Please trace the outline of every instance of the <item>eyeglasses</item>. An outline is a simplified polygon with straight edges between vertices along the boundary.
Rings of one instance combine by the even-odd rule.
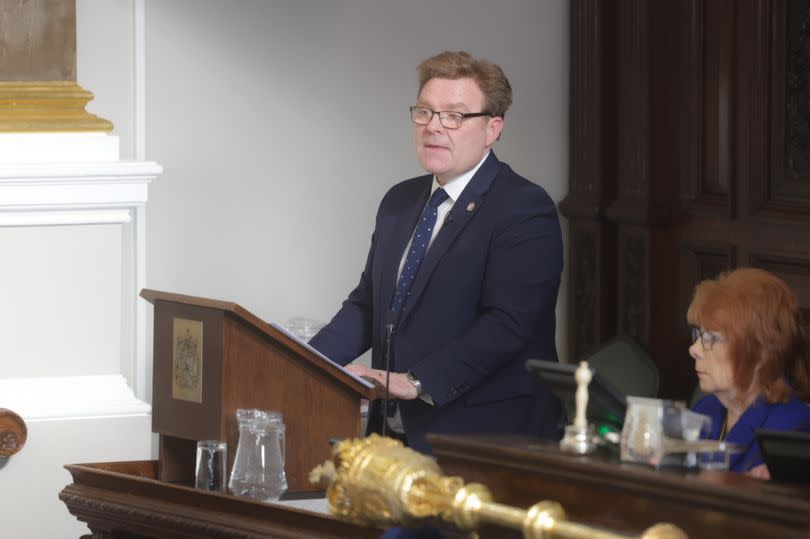
[[[700,339],[703,350],[708,351],[712,349],[713,345],[717,342],[721,342],[725,340],[723,336],[695,327],[691,327],[692,343]]]
[[[486,116],[493,116],[490,112],[464,113],[453,111],[434,111],[426,108],[415,106],[410,106],[410,113],[412,122],[419,125],[426,125],[430,123],[434,115],[438,115],[441,125],[449,129],[456,129],[460,127],[465,119]]]

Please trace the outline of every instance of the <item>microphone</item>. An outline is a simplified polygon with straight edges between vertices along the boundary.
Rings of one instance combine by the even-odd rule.
[[[391,344],[393,332],[397,322],[398,314],[394,309],[388,309],[385,314],[386,343],[385,352],[385,369],[386,373],[385,384],[385,388],[383,400],[382,437],[386,436],[388,422],[387,417],[389,396],[391,349]]]
[[[453,213],[452,208],[447,214],[444,221],[444,225],[447,225],[451,223],[453,219]]]

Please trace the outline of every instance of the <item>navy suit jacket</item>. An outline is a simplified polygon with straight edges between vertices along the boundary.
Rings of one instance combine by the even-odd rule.
[[[794,397],[787,402],[770,404],[760,398],[747,408],[726,436],[726,440],[731,443],[739,444],[742,448],[740,453],[732,454],[729,463],[729,470],[737,472],[745,472],[758,465],[763,464],[763,457],[755,436],[757,430],[762,429],[781,431],[795,431],[810,432],[810,407],[798,398]],[[693,411],[712,417],[712,432],[706,438],[718,440],[726,415],[726,407],[713,395],[708,395],[696,403]]]
[[[420,400],[400,401],[400,410],[409,445],[423,452],[430,451],[424,435],[428,433],[516,433],[559,439],[560,404],[543,384],[528,373],[524,365],[527,357],[557,361],[555,342],[555,309],[563,262],[562,240],[555,204],[543,189],[515,173],[491,153],[464,189],[425,256],[397,323],[392,342],[392,372],[413,372],[435,405]],[[387,192],[379,206],[369,254],[359,282],[331,321],[309,343],[337,363],[345,365],[372,347],[372,367],[384,370],[386,312],[390,307],[402,256],[430,193],[432,174],[400,182]],[[382,419],[380,401],[374,401],[369,414],[369,432],[380,430]]]

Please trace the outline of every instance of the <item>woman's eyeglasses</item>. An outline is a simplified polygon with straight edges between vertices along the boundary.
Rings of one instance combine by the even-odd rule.
[[[705,330],[703,330],[697,327],[691,327],[692,343],[700,339],[703,350],[707,351],[711,350],[714,344],[725,340],[724,336]]]

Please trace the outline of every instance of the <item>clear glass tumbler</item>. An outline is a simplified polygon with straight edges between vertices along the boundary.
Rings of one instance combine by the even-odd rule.
[[[227,446],[226,442],[211,440],[205,440],[197,442],[195,482],[195,487],[206,490],[224,492],[226,491],[227,471]]]

